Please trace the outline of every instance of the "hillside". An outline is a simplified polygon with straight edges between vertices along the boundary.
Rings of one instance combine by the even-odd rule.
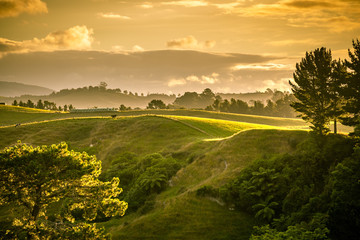
[[[122,116],[158,115],[173,116],[183,116],[204,118],[211,119],[227,120],[229,121],[244,122],[254,124],[268,125],[277,127],[281,127],[289,129],[309,129],[308,124],[301,119],[272,117],[253,115],[239,114],[216,112],[212,111],[194,110],[181,109],[175,110],[133,110],[129,111],[101,112],[74,113],[51,111],[47,111],[35,109],[10,106],[0,106],[0,127],[3,126],[14,125],[19,123],[22,124],[41,121],[50,120],[74,118],[93,117],[93,116],[110,117],[111,115]],[[338,125],[338,132],[348,133],[353,131],[353,128],[339,124]],[[332,122],[330,128],[333,129]]]
[[[84,108],[90,108],[97,107],[101,108],[110,107],[119,108],[121,104],[122,104],[128,107],[134,108],[138,107],[142,108],[146,108],[147,104],[153,99],[157,99],[161,100],[167,104],[172,103],[175,99],[174,95],[169,96],[164,94],[151,94],[144,96],[139,96],[132,94],[127,94],[115,92],[105,91],[82,91],[71,90],[67,91],[62,91],[55,93],[47,95],[37,96],[27,95],[23,95],[19,97],[0,97],[0,101],[10,105],[12,104],[14,100],[26,102],[28,99],[36,103],[40,99],[43,101],[48,100],[46,101],[55,102],[59,106],[67,105],[71,104],[79,109]]]
[[[0,81],[0,96],[3,97],[18,97],[24,95],[38,95],[36,96],[42,95],[46,95],[51,94],[54,90],[47,88],[39,86],[26,84],[21,83],[13,82]],[[0,100],[1,101],[3,101],[7,98],[4,98]],[[7,100],[4,102],[8,102]]]
[[[173,158],[181,164],[182,168],[171,179],[165,191],[155,196],[138,211],[130,211],[122,218],[115,218],[100,224],[106,227],[112,234],[114,239],[142,239],[146,238],[165,239],[248,239],[252,226],[255,222],[253,218],[244,212],[232,211],[219,200],[197,196],[195,191],[205,185],[221,186],[233,179],[241,170],[253,161],[260,158],[268,159],[278,154],[293,151],[298,143],[307,136],[307,131],[293,131],[275,130],[283,127],[267,125],[264,123],[272,123],[285,126],[290,124],[284,123],[285,119],[257,118],[258,123],[249,123],[234,121],[242,118],[248,121],[257,119],[253,116],[209,113],[204,111],[133,111],[118,113],[130,116],[119,116],[113,119],[103,112],[104,116],[84,116],[76,118],[71,114],[29,110],[24,108],[8,107],[7,112],[3,111],[3,116],[9,114],[15,118],[26,119],[26,115],[38,115],[38,120],[43,119],[43,121],[24,124],[16,128],[12,126],[0,128],[1,141],[0,148],[15,144],[18,139],[25,143],[37,145],[57,143],[65,140],[73,150],[80,151],[86,151],[91,154],[95,154],[103,162],[103,171],[107,172],[115,160],[130,152],[135,154],[140,158],[149,154],[156,153]],[[57,120],[57,118],[67,116],[69,117]],[[149,112],[153,115],[143,115]],[[127,179],[122,179],[124,185]],[[215,116],[224,119],[215,119]],[[123,194],[127,194],[126,188]]]

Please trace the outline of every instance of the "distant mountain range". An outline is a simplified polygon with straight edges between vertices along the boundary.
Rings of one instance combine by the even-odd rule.
[[[22,84],[23,83],[12,82],[0,81],[0,96],[5,97],[17,97],[23,95],[47,95],[51,94],[54,90],[47,88],[34,85]]]

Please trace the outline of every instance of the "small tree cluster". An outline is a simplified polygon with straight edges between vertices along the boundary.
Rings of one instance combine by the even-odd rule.
[[[157,100],[156,99],[152,100],[152,101],[148,103],[147,109],[165,109],[167,108],[166,104],[161,100]]]
[[[43,102],[40,98],[36,104],[30,100],[26,101],[28,102],[23,102],[21,99],[19,102],[16,100],[11,104],[14,106],[18,106],[32,108],[42,109],[51,110],[66,111],[70,111],[74,108],[72,104],[68,105],[66,104],[62,107],[63,106],[59,106],[57,107],[55,103],[46,100]]]
[[[127,107],[123,104],[121,104],[119,108],[120,112],[121,111],[131,110],[131,107]]]
[[[184,95],[180,96],[179,97],[175,99],[174,104],[182,107],[189,108],[199,108],[203,109],[207,106],[211,105],[214,101],[215,99],[215,95],[212,91],[211,89],[207,88],[200,94],[199,94],[195,92],[185,92]]]
[[[264,115],[268,116],[289,117],[294,117],[296,112],[290,107],[290,103],[294,100],[294,96],[291,94],[287,94],[277,91],[282,95],[279,99],[278,94],[272,100],[268,100],[266,106],[260,101],[252,101],[253,105],[251,106],[246,102],[241,100],[237,100],[232,97],[230,101],[226,99],[224,101],[220,96],[216,96],[216,98],[212,105],[206,107],[205,110],[212,111],[228,112],[233,113],[247,114]]]

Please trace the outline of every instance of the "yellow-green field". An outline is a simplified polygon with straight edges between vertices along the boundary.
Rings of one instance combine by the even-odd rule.
[[[197,197],[195,191],[205,185],[219,187],[234,179],[241,170],[255,160],[262,159],[266,160],[283,153],[291,153],[308,134],[308,125],[299,119],[290,119],[190,110],[150,110],[118,112],[86,113],[62,113],[7,106],[0,106],[0,149],[15,144],[18,140],[35,145],[51,144],[66,141],[71,149],[95,154],[102,161],[104,171],[110,166],[112,160],[126,152],[132,152],[140,156],[156,152],[178,159],[185,164],[171,180],[171,185],[154,199],[154,208],[145,214],[136,213],[128,214],[121,218],[115,218],[100,224],[113,234],[113,239],[248,239],[255,220],[245,213],[230,211],[228,207],[220,204],[217,200]],[[111,118],[115,113],[117,118]],[[14,127],[19,122],[20,126]]]

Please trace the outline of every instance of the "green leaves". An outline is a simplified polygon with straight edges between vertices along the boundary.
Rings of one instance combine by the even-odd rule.
[[[6,148],[0,152],[0,204],[16,210],[21,210],[21,216],[14,216],[13,231],[15,235],[19,232],[25,232],[29,236],[35,237],[44,236],[51,236],[56,233],[53,228],[56,221],[65,224],[55,230],[69,234],[71,230],[75,233],[79,229],[86,229],[95,233],[94,227],[83,223],[78,223],[73,215],[74,210],[78,209],[82,210],[82,219],[89,221],[94,220],[97,216],[98,212],[102,212],[108,217],[119,215],[123,216],[128,204],[116,198],[123,190],[118,187],[119,179],[114,178],[109,182],[101,182],[97,178],[101,172],[101,162],[94,156],[89,156],[86,152],[81,153],[68,150],[67,143],[61,143],[56,145],[36,147],[28,146],[19,142],[16,146]],[[46,211],[51,209],[52,217],[50,222]],[[60,202],[62,207],[55,208]]]
[[[327,125],[336,112],[334,112],[334,106],[333,101],[335,98],[336,93],[328,90],[335,90],[335,85],[339,84],[338,79],[333,78],[332,74],[333,64],[331,53],[331,51],[325,48],[321,48],[309,53],[307,51],[305,57],[301,62],[296,64],[296,69],[293,75],[294,79],[294,83],[289,81],[293,92],[298,101],[291,104],[291,105],[300,115],[304,120],[309,122],[314,126],[310,127],[316,132],[320,134],[325,134],[330,131]]]

